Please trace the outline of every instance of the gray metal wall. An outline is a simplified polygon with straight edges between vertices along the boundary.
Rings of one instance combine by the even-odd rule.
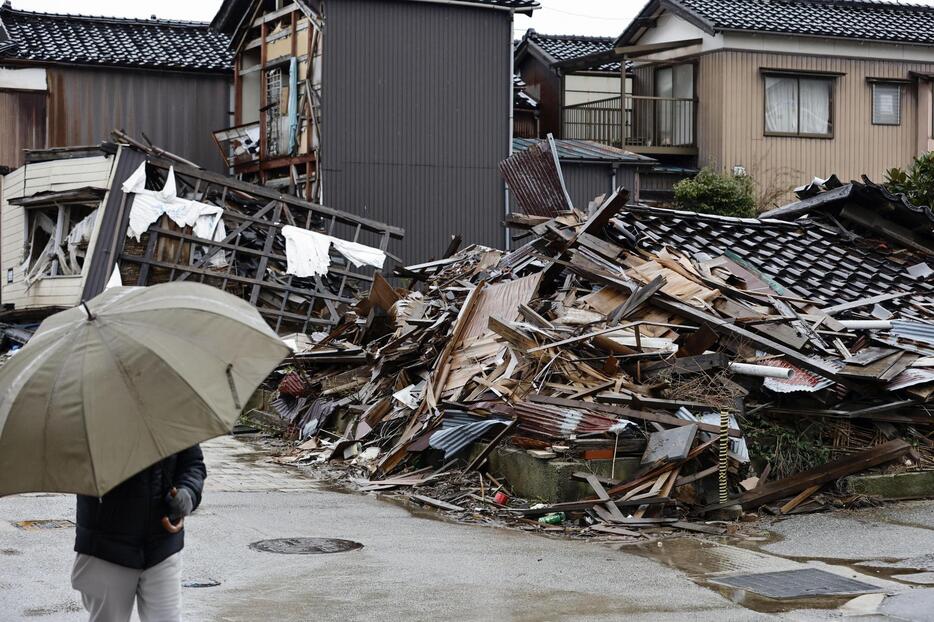
[[[385,0],[342,0],[327,3],[324,52],[322,136],[325,204],[406,228],[405,240],[396,246],[405,262],[417,262],[441,255],[451,234],[463,234],[464,242],[503,247],[504,186],[496,165],[508,155],[512,81],[509,73],[512,48],[509,14],[504,11],[428,3]]]
[[[48,71],[49,93],[48,118],[48,147],[96,144],[109,139],[113,128],[125,129],[130,136],[140,140],[142,131],[159,147],[182,156],[208,169],[224,172],[223,161],[210,133],[230,126],[232,72],[229,76],[220,75],[71,67],[50,67]]]
[[[612,167],[608,164],[572,164],[562,163],[562,169],[569,194],[575,207],[585,212],[589,202],[599,195],[611,192],[612,188]],[[616,185],[624,187],[630,191],[631,197],[635,198],[635,183],[636,171],[635,167],[622,166],[617,170]]]

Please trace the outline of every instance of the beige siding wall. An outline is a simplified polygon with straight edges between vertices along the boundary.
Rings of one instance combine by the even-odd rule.
[[[871,93],[867,78],[907,79],[911,71],[934,73],[934,64],[885,61],[725,50],[700,56],[698,75],[698,143],[700,164],[726,169],[740,164],[757,180],[764,203],[781,204],[792,198],[791,189],[809,181],[815,176],[824,177],[835,173],[843,180],[856,179],[863,173],[880,182],[887,168],[907,165],[917,153],[919,119],[917,85],[906,85],[903,90],[901,126],[876,126],[871,123]],[[760,68],[831,72],[845,74],[837,78],[834,92],[834,139],[816,139],[764,136],[764,91]],[[924,111],[925,122],[931,111]]]
[[[83,288],[84,276],[42,278],[27,289],[24,284],[22,267],[23,253],[26,241],[26,220],[24,208],[9,204],[10,200],[43,192],[58,192],[87,187],[108,188],[114,158],[99,156],[30,164],[13,171],[3,178],[0,200],[0,230],[3,234],[0,238],[0,284],[0,300],[5,305],[14,305],[16,309],[49,306],[73,306],[79,302]],[[13,269],[13,283],[7,283],[8,269]]]

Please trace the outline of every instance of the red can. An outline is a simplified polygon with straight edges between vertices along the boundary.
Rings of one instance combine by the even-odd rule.
[[[502,491],[500,491],[495,494],[494,499],[495,502],[501,505],[505,505],[508,503],[509,499],[508,495]]]

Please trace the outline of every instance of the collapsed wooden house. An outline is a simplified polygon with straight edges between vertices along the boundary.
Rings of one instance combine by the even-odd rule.
[[[343,314],[342,307],[372,283],[374,268],[386,268],[396,258],[389,253],[390,241],[403,238],[404,230],[197,168],[184,162],[161,158],[150,152],[128,144],[105,143],[100,146],[27,152],[27,163],[2,178],[2,246],[0,252],[4,277],[0,293],[5,315],[73,306],[100,293],[110,284],[143,286],[168,281],[194,280],[232,292],[256,306],[277,332],[309,331],[315,327],[335,325]],[[304,239],[313,240],[311,261],[302,255]]]

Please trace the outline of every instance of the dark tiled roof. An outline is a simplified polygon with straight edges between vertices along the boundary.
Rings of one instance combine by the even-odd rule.
[[[654,159],[617,148],[585,140],[563,139],[554,139],[557,147],[559,160],[563,163],[584,162],[596,162],[642,164],[649,165],[656,163]],[[513,150],[517,152],[524,151],[542,140],[526,138],[513,138]]]
[[[879,41],[934,44],[934,9],[927,6],[868,0],[674,0],[674,4],[682,6],[688,13],[696,16],[715,30],[737,30],[837,37]]]
[[[525,91],[526,84],[519,74],[514,74],[513,78],[514,98],[514,107],[534,110],[539,108],[539,102]]]
[[[147,20],[38,13],[17,10],[5,6],[0,9],[0,56],[30,61],[64,63],[83,65],[219,72],[230,70],[232,58],[228,48],[228,38],[210,30],[206,23],[159,20]],[[4,50],[3,35],[5,30],[13,45]]]
[[[863,176],[862,182],[854,181],[843,185],[834,174],[827,180],[818,180],[797,190],[800,201],[762,213],[759,218],[773,218],[783,220],[792,220],[811,213],[826,213],[838,215],[841,209],[849,205],[863,206],[874,212],[884,213],[887,219],[913,231],[934,233],[934,211],[928,206],[917,206],[911,203],[904,194],[893,194],[885,186],[873,183],[868,177]]]
[[[838,229],[807,220],[794,222],[734,218],[639,206],[629,208],[617,217],[630,234],[637,236],[639,247],[658,252],[665,244],[693,255],[706,254],[712,258],[732,254],[772,279],[791,295],[822,302],[829,306],[875,295],[910,291],[916,301],[930,301],[934,296],[934,280],[919,281],[907,274],[907,267],[932,259],[878,238],[860,237],[852,240]],[[892,307],[906,303],[892,301]]]
[[[537,46],[555,62],[571,60],[592,54],[612,51],[614,47],[614,37],[591,37],[571,35],[547,35],[538,33],[531,28],[522,39]],[[612,62],[593,67],[594,70],[613,72],[620,72],[620,62]]]

